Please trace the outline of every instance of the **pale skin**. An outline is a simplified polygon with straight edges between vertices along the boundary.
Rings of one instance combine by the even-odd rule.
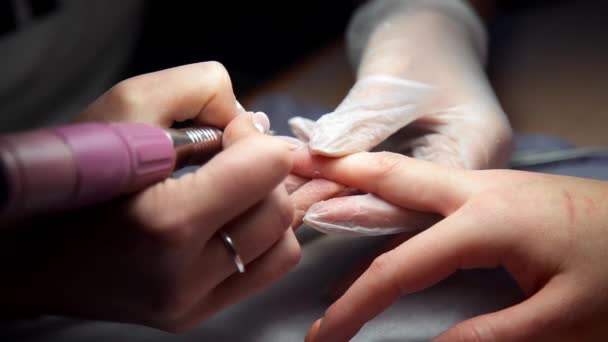
[[[100,97],[81,115],[80,120],[143,122],[167,127],[175,121],[191,120],[196,124],[209,124],[224,129],[224,150],[199,169],[178,179],[168,179],[138,193],[112,202],[72,212],[37,218],[1,229],[1,251],[5,273],[0,289],[4,317],[12,318],[25,315],[53,314],[141,324],[169,331],[182,331],[193,327],[209,316],[267,286],[297,264],[300,256],[300,247],[290,227],[294,210],[283,183],[292,166],[292,145],[259,132],[254,123],[268,130],[268,120],[264,115],[245,112],[237,106],[228,74],[220,63],[210,62],[183,66],[140,76],[121,82]],[[217,234],[220,228],[231,236],[246,265],[246,273],[238,274],[231,254]]]
[[[370,320],[387,308],[400,297],[430,287],[459,269],[504,267],[515,279],[527,297],[523,302],[500,311],[479,316],[457,324],[438,336],[434,341],[594,341],[604,339],[608,334],[605,318],[608,313],[608,270],[604,262],[608,256],[608,182],[507,170],[470,171],[453,169],[391,153],[359,153],[339,159],[312,157],[304,151],[296,159],[294,170],[301,175],[321,177],[373,193],[403,208],[439,214],[446,217],[438,223],[375,259],[371,265],[340,298],[327,309],[323,318],[314,323],[306,341],[348,341]]]

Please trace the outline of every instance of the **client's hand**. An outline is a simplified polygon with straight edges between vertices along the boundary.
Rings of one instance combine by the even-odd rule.
[[[296,162],[295,171],[307,177],[318,176],[367,191],[404,209],[440,214],[446,217],[430,228],[377,258],[362,276],[326,312],[322,320],[316,322],[309,333],[307,341],[348,341],[366,323],[388,307],[402,295],[422,290],[442,280],[458,269],[506,267],[529,298],[521,303],[498,312],[482,315],[456,325],[438,337],[436,341],[596,341],[605,339],[608,334],[605,318],[608,313],[608,272],[604,264],[608,248],[608,182],[504,170],[472,171],[445,168],[435,164],[389,153],[359,153],[339,159],[313,158],[303,152]],[[352,200],[346,197],[327,201],[328,206]]]

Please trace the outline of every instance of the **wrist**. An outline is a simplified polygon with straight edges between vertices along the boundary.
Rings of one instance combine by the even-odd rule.
[[[348,29],[348,43],[352,58],[358,69],[358,76],[362,77],[373,74],[389,74],[399,77],[426,81],[415,77],[417,73],[425,74],[425,68],[434,69],[443,65],[452,65],[464,59],[468,64],[474,63],[483,69],[487,47],[486,33],[480,19],[468,5],[461,1],[448,1],[422,0],[396,1],[388,0],[386,1],[375,1],[364,7],[355,15]]]

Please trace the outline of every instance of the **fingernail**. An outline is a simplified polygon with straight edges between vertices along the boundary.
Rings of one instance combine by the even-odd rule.
[[[265,133],[264,128],[261,124],[255,123],[254,124],[255,128],[261,133],[263,134]]]
[[[310,207],[309,208],[305,215],[306,219],[314,221],[322,218],[323,216],[324,215],[328,213],[327,205],[325,205],[325,201],[321,201],[314,204]]]
[[[301,148],[305,146],[306,144],[300,140],[296,138],[288,136],[275,136],[275,137],[280,139],[290,145],[290,150],[296,150]]]
[[[321,325],[321,319],[317,319],[319,320],[316,320],[310,329],[305,339],[305,342],[313,342],[317,341],[317,337],[320,325]]]
[[[260,133],[264,134],[268,132],[270,128],[270,123],[268,117],[262,112],[256,112],[254,113],[253,114],[253,119],[254,125],[259,132],[260,130]]]
[[[245,112],[245,111],[244,107],[240,104],[238,100],[235,99],[236,106],[239,111],[244,112]]]

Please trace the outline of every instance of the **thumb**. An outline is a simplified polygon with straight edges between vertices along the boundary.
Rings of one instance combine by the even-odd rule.
[[[205,62],[186,65],[137,76],[123,81],[117,84],[91,104],[79,117],[80,121],[91,120],[114,121],[133,121],[160,125],[169,128],[174,121],[193,120],[196,125],[208,125],[223,128],[238,115],[239,111],[233,91],[229,74],[221,64],[216,62]]]
[[[264,134],[269,131],[270,123],[268,118],[264,113],[260,112],[253,113],[251,112],[245,112],[238,116],[228,124],[224,131],[223,138],[223,147],[226,148],[232,145],[237,141],[251,135],[260,134]]]

